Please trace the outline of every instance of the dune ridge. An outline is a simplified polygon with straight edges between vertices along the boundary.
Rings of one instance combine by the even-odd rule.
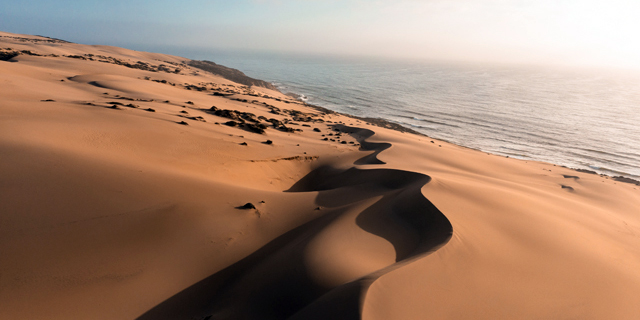
[[[635,319],[640,312],[640,195],[637,185],[545,163],[511,159],[388,128],[384,123],[350,117],[314,107],[268,88],[243,85],[187,65],[186,58],[110,47],[75,44],[42,37],[0,33],[0,76],[0,318],[5,319],[411,319]]]
[[[324,165],[315,169],[285,192],[317,192],[315,203],[330,212],[295,229],[274,240],[250,256],[179,293],[138,318],[139,320],[200,318],[205,319],[311,319],[360,319],[360,305],[369,284],[383,274],[430,252],[445,244],[451,237],[452,227],[444,215],[422,195],[421,188],[430,181],[430,177],[419,173],[385,169],[360,169],[353,167],[346,169]],[[357,226],[390,242],[395,248],[395,262],[383,268],[331,288],[318,283],[309,277],[303,260],[304,252],[317,235],[349,211],[352,205],[361,203],[373,198],[381,198],[371,205],[358,210],[356,221]],[[383,163],[376,156],[391,144],[366,142],[374,134],[372,130],[336,125],[333,130],[353,135],[362,146],[363,151],[375,151],[357,160],[354,164],[374,165]],[[347,200],[337,194],[349,194]]]

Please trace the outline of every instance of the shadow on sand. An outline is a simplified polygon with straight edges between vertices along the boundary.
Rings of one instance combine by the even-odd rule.
[[[427,199],[422,195],[421,188],[432,179],[428,176],[414,172],[386,169],[337,169],[330,166],[323,166],[314,170],[285,192],[317,192],[316,203],[327,209],[325,214],[280,236],[247,257],[180,292],[140,316],[137,320],[183,319],[359,319],[362,298],[368,287],[375,279],[385,273],[413,260],[424,256],[448,242],[452,234],[452,226],[446,217]],[[393,245],[396,252],[396,263],[374,273],[335,287],[326,287],[314,281],[308,274],[304,259],[304,252],[310,242],[332,222],[347,212],[350,206],[375,197],[382,197],[357,215],[356,222],[361,229],[386,239]],[[340,131],[351,135],[359,141],[362,149],[374,152],[356,161],[356,165],[371,164],[385,164],[377,158],[379,153],[390,147],[390,143],[375,143],[365,141],[375,133],[370,130],[341,126],[334,127]]]

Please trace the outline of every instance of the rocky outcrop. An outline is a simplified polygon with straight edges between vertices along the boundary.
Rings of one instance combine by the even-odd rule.
[[[204,60],[192,60],[185,62],[190,66],[196,68],[215,74],[219,75],[226,79],[230,80],[234,82],[248,86],[257,86],[266,88],[274,90],[278,90],[275,86],[268,82],[261,80],[256,79],[249,77],[239,70],[220,65],[210,61]]]

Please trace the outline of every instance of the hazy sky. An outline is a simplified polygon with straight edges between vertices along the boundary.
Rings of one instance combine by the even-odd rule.
[[[640,1],[609,0],[605,1],[573,0],[394,0],[365,1],[361,0],[270,0],[218,1],[214,0],[178,1],[155,0],[151,1],[70,1],[0,0],[0,31],[46,35],[83,43],[119,45],[135,49],[174,45],[207,48],[242,49],[402,57],[433,59],[519,63],[552,63],[598,65],[640,68]]]

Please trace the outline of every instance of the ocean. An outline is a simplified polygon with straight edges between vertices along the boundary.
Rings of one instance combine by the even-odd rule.
[[[299,94],[304,101],[336,111],[363,117],[379,117],[398,123],[434,138],[495,154],[521,159],[544,161],[573,168],[589,170],[604,174],[640,179],[640,73],[628,73],[548,67],[518,67],[420,62],[239,52],[191,52],[180,54],[190,58],[210,60],[242,71],[249,76],[274,83],[281,91]]]

